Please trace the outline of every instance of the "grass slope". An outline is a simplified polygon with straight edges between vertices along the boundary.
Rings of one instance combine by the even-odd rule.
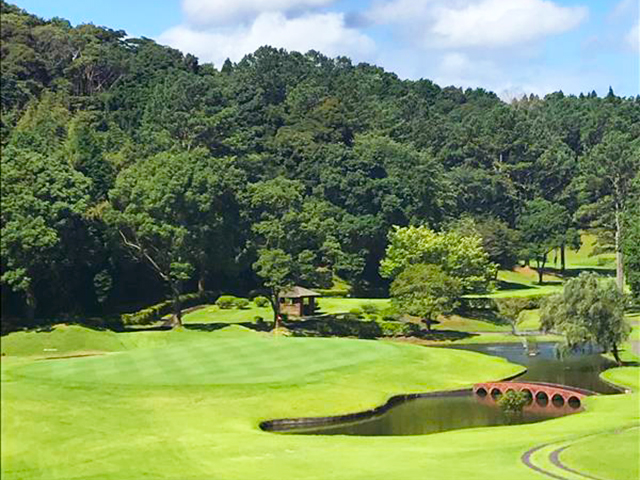
[[[4,357],[2,364],[2,434],[1,465],[2,479],[179,479],[184,480],[285,479],[443,479],[474,478],[489,471],[494,479],[537,479],[541,476],[519,463],[520,454],[535,445],[578,437],[638,421],[638,394],[588,399],[585,413],[532,425],[470,429],[425,436],[391,437],[306,436],[269,434],[258,429],[259,422],[268,418],[334,414],[370,408],[385,401],[391,394],[452,388],[512,374],[520,368],[495,358],[473,353],[363,340],[272,338],[234,326],[213,332],[146,332],[118,334],[123,350],[100,357],[39,361],[27,358]],[[576,469],[585,467],[583,459],[568,459]],[[633,454],[619,461],[634,462]]]

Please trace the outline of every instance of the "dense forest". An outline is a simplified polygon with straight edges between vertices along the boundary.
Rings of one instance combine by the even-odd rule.
[[[128,311],[188,292],[249,293],[282,278],[307,287],[330,288],[336,278],[348,282],[356,292],[384,296],[389,287],[379,270],[392,226],[427,225],[436,232],[472,230],[481,236],[491,260],[506,269],[523,259],[542,269],[551,251],[579,246],[581,229],[598,233],[599,248],[618,253],[618,279],[640,292],[640,208],[638,200],[640,153],[640,97],[620,98],[611,89],[604,98],[593,92],[576,96],[557,92],[541,98],[531,95],[507,104],[488,90],[441,87],[428,80],[408,81],[371,64],[353,64],[347,57],[328,58],[315,50],[302,54],[264,46],[236,63],[214,66],[145,38],[128,38],[126,33],[88,24],[75,26],[60,18],[43,20],[3,1],[1,8],[2,277],[2,315],[17,322],[62,315],[100,315]]]

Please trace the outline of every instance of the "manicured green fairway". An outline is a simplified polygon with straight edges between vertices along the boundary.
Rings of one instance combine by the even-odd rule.
[[[638,422],[638,394],[588,399],[586,413],[532,425],[473,429],[416,437],[371,437],[278,435],[259,431],[258,422],[268,418],[325,415],[356,411],[378,405],[395,393],[457,388],[480,381],[505,377],[521,368],[481,354],[384,342],[343,339],[277,338],[235,326],[213,332],[174,331],[115,334],[68,327],[60,333],[14,334],[3,338],[3,351],[13,351],[33,343],[32,354],[45,344],[59,353],[73,354],[70,336],[93,338],[78,344],[75,350],[85,350],[89,343],[95,352],[95,335],[104,335],[111,353],[97,357],[34,361],[33,357],[4,356],[2,363],[2,479],[243,479],[445,479],[474,478],[489,470],[496,479],[542,479],[519,461],[521,454],[537,444],[567,440]],[[632,469],[618,467],[619,479],[631,479]],[[592,468],[580,460],[577,448],[571,466]],[[633,437],[624,437],[626,448],[633,449]],[[635,460],[627,455],[626,464]]]

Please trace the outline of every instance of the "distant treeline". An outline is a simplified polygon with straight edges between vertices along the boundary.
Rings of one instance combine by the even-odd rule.
[[[427,225],[436,230],[474,225],[480,235],[501,234],[491,260],[508,268],[519,258],[540,256],[522,243],[523,213],[551,212],[573,231],[588,227],[598,232],[602,249],[637,245],[628,232],[638,232],[637,197],[633,197],[640,159],[640,97],[622,99],[614,94],[569,96],[558,92],[539,98],[533,95],[508,104],[484,89],[443,88],[428,80],[408,81],[370,64],[354,64],[346,57],[329,58],[314,50],[304,54],[264,46],[238,62],[214,66],[145,38],[127,38],[126,33],[88,24],[74,27],[64,19],[43,20],[1,1],[2,278],[2,316],[22,318],[108,313],[143,306],[183,292],[211,290],[245,294],[262,286],[261,270],[312,287],[329,288],[335,276],[350,282],[356,293],[383,294],[387,286],[378,271],[392,225]],[[549,248],[571,247],[575,241],[565,231]]]

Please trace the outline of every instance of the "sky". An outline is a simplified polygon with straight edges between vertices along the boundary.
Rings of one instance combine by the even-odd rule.
[[[19,7],[44,18],[63,17],[75,24],[90,23],[125,30],[130,36],[151,38],[220,67],[226,58],[236,61],[264,44],[304,52],[315,49],[329,56],[347,56],[356,63],[365,62],[378,65],[402,78],[428,78],[442,86],[483,87],[508,99],[531,93],[542,95],[559,90],[571,94],[594,91],[605,96],[610,85],[618,96],[640,95],[640,0],[101,0],[13,0]]]

